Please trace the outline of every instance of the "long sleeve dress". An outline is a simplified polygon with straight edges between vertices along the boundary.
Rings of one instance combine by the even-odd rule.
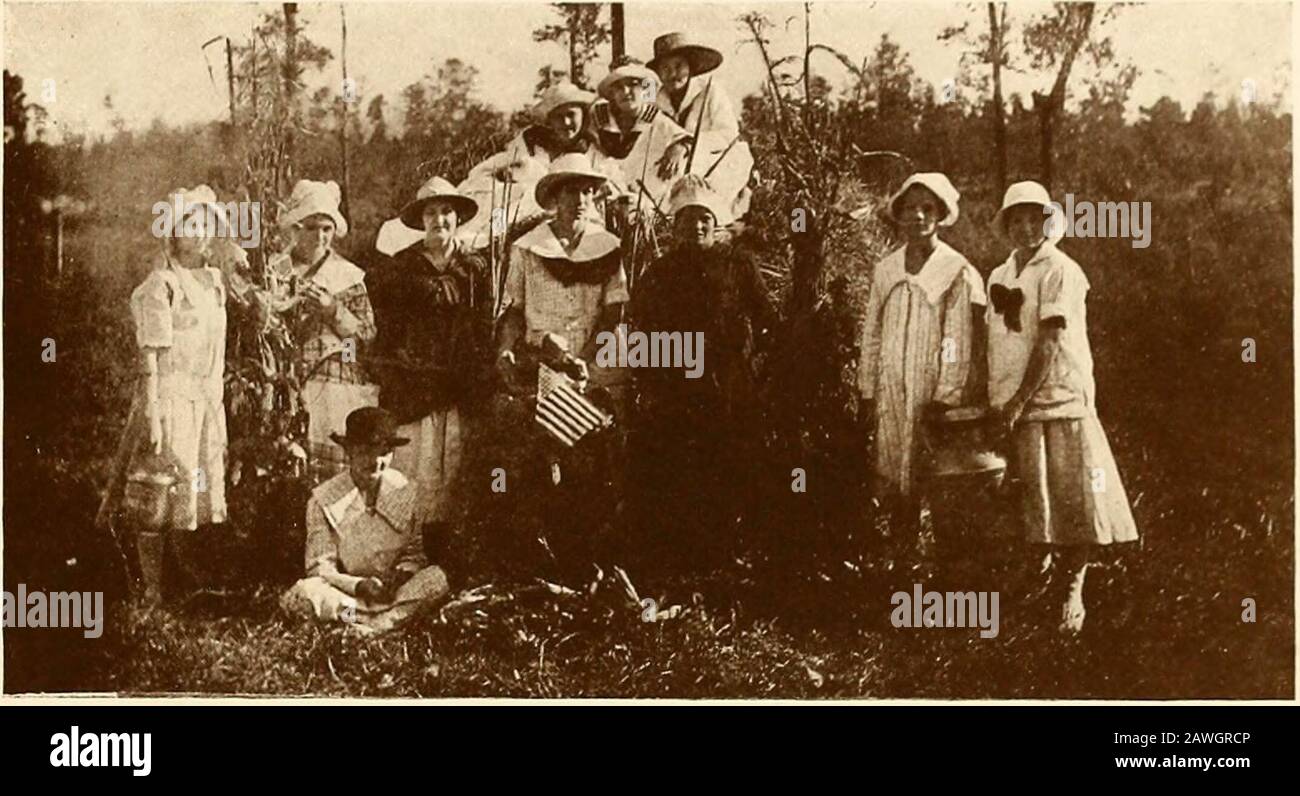
[[[675,104],[666,88],[659,91],[656,105],[695,139],[690,173],[706,178],[712,188],[731,205],[731,219],[718,219],[724,225],[748,212],[751,194],[748,186],[754,163],[748,144],[741,140],[738,120],[732,102],[720,82],[697,77],[691,79],[679,104]]]
[[[640,197],[640,185],[644,184],[649,201],[664,209],[673,180],[661,180],[658,175],[657,163],[671,145],[690,141],[690,134],[683,129],[655,104],[646,104],[638,114],[631,128],[625,130],[619,126],[609,102],[599,99],[591,108],[592,125],[600,152],[592,158],[596,169],[604,173],[616,172],[619,176],[618,184],[634,197]],[[639,198],[635,203],[640,206]]]
[[[420,495],[416,513],[420,522],[450,522],[461,507],[457,487],[467,435],[462,410],[472,410],[484,393],[491,326],[491,299],[486,267],[481,258],[458,247],[448,261],[437,267],[424,255],[424,243],[419,241],[373,269],[367,278],[378,329],[373,358],[380,384],[379,405],[393,413],[411,444],[397,450],[393,463],[416,482]]]
[[[296,276],[300,280],[309,280],[329,291],[334,298],[336,310],[326,316],[303,302],[293,308],[287,320],[300,347],[300,374],[310,377],[303,386],[303,400],[309,415],[308,442],[312,459],[314,481],[318,481],[342,471],[347,466],[341,449],[329,436],[344,427],[346,418],[354,409],[378,404],[378,386],[370,382],[362,365],[376,331],[370,299],[364,282],[365,272],[331,250],[321,262],[309,266],[293,264],[287,256],[272,262],[272,268],[284,275]]]
[[[384,471],[375,507],[370,508],[348,472],[341,473],[314,488],[306,510],[306,577],[295,584],[281,601],[287,611],[307,614],[321,620],[351,622],[362,628],[377,631],[389,630],[447,592],[446,574],[438,567],[429,565],[424,554],[421,531],[414,519],[418,497],[416,486],[399,471],[391,467]],[[371,602],[356,596],[357,585],[367,577],[387,578],[396,570],[410,576],[389,602]]]
[[[973,323],[972,306],[986,304],[982,281],[977,270],[959,253],[940,240],[918,274],[908,274],[904,265],[905,247],[900,248],[880,262],[873,277],[861,338],[858,386],[861,395],[876,402],[875,470],[886,490],[911,495],[915,480],[915,463],[923,408],[934,401],[956,407],[963,402],[972,359]]]

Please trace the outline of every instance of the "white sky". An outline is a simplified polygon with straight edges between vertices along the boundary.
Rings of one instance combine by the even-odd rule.
[[[222,118],[226,112],[223,50],[217,44],[207,50],[212,79],[200,48],[204,41],[220,34],[243,40],[262,11],[280,9],[279,3],[4,2],[4,67],[24,77],[29,100],[43,104],[60,123],[94,132],[107,131],[109,116],[102,103],[107,93],[129,127],[144,128],[156,117],[173,124]],[[544,2],[348,2],[348,73],[356,79],[364,101],[381,92],[394,104],[401,89],[450,57],[458,57],[479,69],[479,97],[507,112],[529,102],[540,65],[567,66],[567,52],[561,45],[533,43],[530,31],[559,18]],[[1132,94],[1136,105],[1148,105],[1166,93],[1190,108],[1206,91],[1239,96],[1243,80],[1253,80],[1259,97],[1290,96],[1291,5],[1265,2],[1162,2],[1125,7],[1107,28],[1120,58],[1133,60],[1142,72]],[[813,39],[832,45],[860,63],[886,32],[905,49],[919,75],[937,86],[954,75],[961,47],[935,38],[946,27],[973,17],[973,29],[985,25],[984,3],[920,2],[818,2],[813,5]],[[715,79],[737,100],[756,89],[763,77],[760,57],[735,21],[741,13],[757,8],[788,28],[772,32],[774,54],[795,54],[802,46],[801,3],[676,3],[639,1],[625,4],[629,53],[648,60],[655,35],[682,28],[727,56]],[[340,81],[339,3],[300,3],[300,16],[310,37],[335,53],[325,78]],[[845,71],[825,55],[814,57],[815,70],[840,85]],[[1011,75],[1008,92],[1044,86],[1045,77]],[[1047,4],[1011,2],[1011,20],[1025,20]],[[42,101],[42,80],[55,80],[55,101]],[[604,55],[592,68],[600,75],[608,58]]]

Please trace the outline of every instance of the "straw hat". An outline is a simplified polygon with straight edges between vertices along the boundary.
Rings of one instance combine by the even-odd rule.
[[[960,194],[944,174],[937,172],[925,172],[914,174],[906,179],[900,187],[890,198],[887,205],[891,219],[897,220],[898,214],[897,204],[908,190],[915,185],[920,185],[934,194],[945,207],[946,216],[938,222],[940,226],[950,226],[956,222],[959,214],[958,205]]]
[[[588,156],[578,153],[568,153],[552,161],[548,174],[539,180],[534,191],[538,204],[545,209],[551,209],[554,205],[555,195],[565,184],[577,180],[590,180],[599,182],[603,186],[609,177],[595,169]]]
[[[655,71],[664,58],[671,55],[679,55],[685,58],[689,66],[691,76],[699,76],[715,69],[723,62],[723,56],[719,51],[691,41],[684,32],[671,32],[655,38],[653,46],[654,58],[646,65]]]
[[[543,123],[553,111],[568,105],[580,105],[585,108],[595,101],[597,97],[595,93],[582,89],[570,82],[564,81],[555,84],[547,88],[543,93],[538,103],[533,110],[534,119]]]
[[[707,210],[713,215],[715,223],[719,225],[727,223],[730,215],[727,203],[722,200],[703,179],[695,175],[687,175],[676,182],[670,193],[668,207],[669,215],[675,217],[682,210],[688,207],[701,207]]]
[[[1011,208],[1018,205],[1034,205],[1051,209],[1050,217],[1045,213],[1045,226],[1048,239],[1057,240],[1064,236],[1065,226],[1064,214],[1059,205],[1053,202],[1045,187],[1034,181],[1022,181],[1010,185],[1005,192],[1001,207],[994,217],[993,225],[1005,235],[1005,214]]]
[[[598,84],[597,91],[600,96],[606,99],[610,99],[609,92],[615,84],[623,80],[636,78],[652,83],[656,91],[659,81],[658,75],[638,60],[629,56],[622,56],[611,65],[611,70]]]
[[[422,185],[417,192],[416,199],[404,206],[399,216],[402,223],[413,229],[424,230],[423,214],[427,205],[436,201],[443,201],[451,204],[456,211],[458,224],[463,224],[477,214],[478,204],[475,200],[461,193],[448,181],[441,177],[435,176]]]
[[[307,180],[299,180],[293,187],[280,220],[282,225],[287,226],[297,225],[312,215],[325,215],[333,221],[336,228],[335,235],[340,238],[347,235],[348,225],[340,210],[341,192],[339,185],[333,181],[324,182]]]

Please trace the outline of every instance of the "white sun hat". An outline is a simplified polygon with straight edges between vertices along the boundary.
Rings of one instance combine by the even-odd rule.
[[[918,184],[933,193],[945,206],[946,216],[938,222],[940,226],[949,227],[957,221],[959,214],[958,206],[960,194],[946,175],[938,172],[923,172],[910,175],[890,198],[887,204],[890,217],[897,220],[897,204],[908,190]]]
[[[333,181],[322,182],[303,179],[296,183],[282,213],[280,221],[283,226],[293,226],[314,215],[325,215],[333,221],[336,229],[335,236],[341,238],[346,236],[349,227],[340,209],[341,199],[341,191],[339,185]]]
[[[993,219],[993,225],[1005,235],[1005,214],[1011,208],[1018,205],[1034,205],[1051,209],[1050,221],[1045,221],[1048,238],[1054,241],[1063,237],[1065,230],[1064,214],[1058,203],[1053,202],[1046,188],[1036,181],[1022,181],[1010,185],[1005,192],[1001,207]],[[1045,219],[1049,216],[1045,211]]]

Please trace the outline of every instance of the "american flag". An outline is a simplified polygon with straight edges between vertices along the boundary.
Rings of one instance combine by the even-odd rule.
[[[586,399],[576,388],[576,383],[566,375],[551,369],[544,364],[539,364],[538,391],[535,419],[546,431],[566,446],[571,447],[590,432],[611,425],[613,419]]]

